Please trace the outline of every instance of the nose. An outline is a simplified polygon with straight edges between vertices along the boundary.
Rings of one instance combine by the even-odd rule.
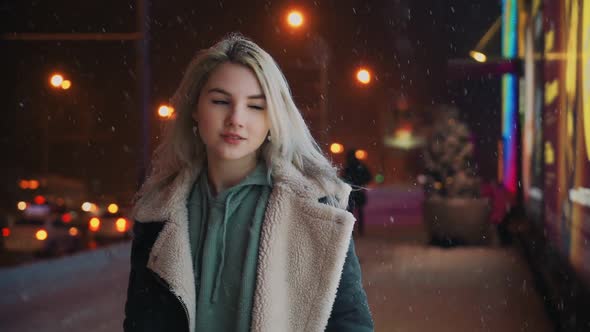
[[[243,124],[244,119],[245,107],[239,103],[235,103],[231,108],[229,113],[227,115],[226,121],[226,125],[232,127],[232,126],[239,127],[244,127],[244,122]]]

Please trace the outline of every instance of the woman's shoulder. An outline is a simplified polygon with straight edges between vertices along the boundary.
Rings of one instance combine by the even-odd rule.
[[[309,202],[313,202],[342,208],[346,208],[351,188],[349,185],[338,179],[332,180],[326,179],[322,186],[317,179],[303,173],[293,165],[285,163],[278,166],[273,169],[273,188],[280,188],[293,193],[298,198]]]
[[[160,186],[156,187],[137,199],[133,208],[132,215],[135,220],[146,223],[162,221],[166,221],[185,204],[193,184],[199,174],[187,168],[179,172],[169,181]]]

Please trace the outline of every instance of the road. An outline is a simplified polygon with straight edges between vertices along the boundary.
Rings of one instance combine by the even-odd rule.
[[[129,266],[129,242],[90,252],[83,252],[73,256],[54,259],[23,266],[0,270],[0,291],[2,295],[0,302],[0,331],[56,331],[117,331],[121,330]]]

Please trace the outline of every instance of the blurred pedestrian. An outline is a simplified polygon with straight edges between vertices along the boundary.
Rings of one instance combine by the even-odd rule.
[[[343,180],[352,186],[352,190],[349,199],[347,210],[357,215],[357,228],[360,236],[364,235],[364,207],[367,202],[367,198],[365,186],[370,182],[372,177],[368,167],[359,160],[356,156],[356,149],[347,150],[346,157],[346,163],[343,172]]]
[[[508,225],[510,221],[508,215],[511,205],[510,197],[503,185],[496,180],[490,180],[492,181],[482,183],[481,190],[482,197],[488,198],[490,205],[490,214],[489,219],[490,223],[496,226],[500,240],[502,244],[510,244],[512,241]]]
[[[373,331],[373,325],[361,279],[360,267],[351,236],[355,218],[345,210],[351,188],[341,180],[312,137],[292,99],[287,82],[272,57],[253,42],[238,35],[231,35],[210,48],[199,52],[190,64],[172,100],[176,115],[155,152],[149,177],[139,191],[134,210],[134,238],[131,251],[131,268],[125,312],[124,331]]]

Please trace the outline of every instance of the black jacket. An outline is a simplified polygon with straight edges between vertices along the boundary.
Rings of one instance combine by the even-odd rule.
[[[134,237],[131,252],[131,267],[125,312],[124,330],[128,332],[135,331],[147,332],[152,331],[189,331],[187,313],[181,301],[170,291],[170,287],[160,278],[146,266],[153,245],[165,223],[159,222],[141,223],[137,221],[134,225]],[[365,293],[360,282],[361,278],[361,271],[357,256],[354,250],[354,244],[351,240],[331,316],[326,331],[373,331],[373,325]]]

